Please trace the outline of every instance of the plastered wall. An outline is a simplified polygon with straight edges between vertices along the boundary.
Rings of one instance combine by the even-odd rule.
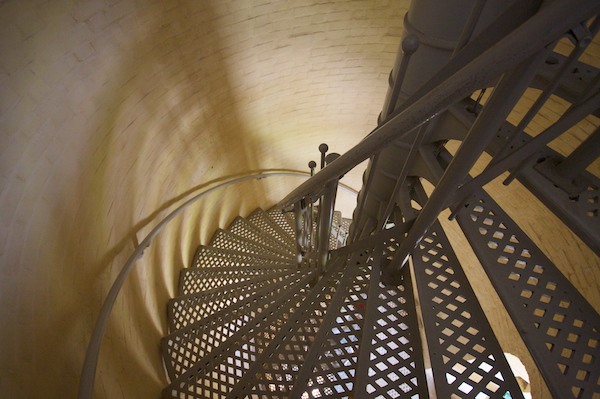
[[[8,398],[66,398],[75,396],[82,362],[91,331],[107,290],[134,247],[167,212],[186,198],[222,177],[244,172],[276,169],[307,170],[306,163],[318,156],[317,145],[326,141],[332,150],[343,153],[373,129],[387,89],[387,78],[399,41],[408,1],[358,0],[339,1],[83,0],[0,0],[0,347],[0,396]],[[158,350],[160,337],[166,333],[165,304],[174,293],[179,268],[188,266],[196,244],[207,242],[216,227],[225,227],[237,214],[246,215],[258,206],[268,208],[299,183],[299,179],[278,177],[243,183],[205,199],[179,217],[160,235],[130,277],[116,305],[101,354],[95,396],[99,398],[157,398],[166,382]],[[598,262],[596,257],[571,246],[572,240],[556,251],[570,260],[569,251],[582,254],[583,262]],[[360,169],[343,178],[350,186],[361,187]],[[341,208],[349,216],[354,203],[352,198],[342,198]],[[586,290],[595,284],[576,276]],[[501,342],[512,342],[508,331]]]

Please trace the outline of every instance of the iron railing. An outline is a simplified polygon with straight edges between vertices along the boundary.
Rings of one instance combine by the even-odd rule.
[[[442,69],[431,81],[439,80],[443,75],[448,77],[426,93],[418,93],[418,98],[406,101],[407,106],[393,113],[389,119],[375,129],[358,144],[342,155],[333,163],[329,165],[295,189],[277,204],[281,208],[289,208],[296,202],[319,191],[329,182],[339,178],[363,161],[380,151],[393,141],[404,136],[460,100],[471,95],[475,91],[495,81],[502,75],[561,37],[574,26],[600,12],[600,6],[595,0],[582,0],[568,1],[563,0],[551,2],[522,25],[491,47],[482,51],[476,46],[466,45],[464,56]]]
[[[452,254],[435,260],[443,248],[451,251],[436,221],[443,209],[450,208],[502,300],[554,397],[595,397],[599,391],[598,366],[590,352],[597,351],[599,315],[568,279],[524,234],[510,218],[483,190],[483,186],[505,172],[511,173],[505,184],[516,178],[596,252],[600,255],[600,232],[598,199],[600,179],[585,169],[600,156],[598,126],[570,155],[562,156],[552,151],[547,145],[591,114],[598,116],[600,109],[600,69],[577,61],[600,28],[600,2],[589,0],[562,0],[548,1],[526,0],[514,3],[472,39],[474,23],[482,9],[482,2],[474,1],[473,10],[448,62],[424,84],[399,103],[399,86],[419,43],[408,35],[396,63],[397,72],[390,75],[390,90],[379,119],[380,125],[358,144],[290,193],[277,205],[283,209],[313,201],[347,172],[366,159],[370,159],[353,221],[349,245],[336,251],[336,259],[374,250],[373,257],[380,257],[377,274],[386,287],[400,286],[412,269],[420,268],[416,280],[434,278],[467,287],[467,279],[458,284],[442,271],[430,269],[425,277],[422,269],[432,262],[454,262]],[[561,97],[571,104],[562,115],[533,138],[524,130],[552,95]],[[528,88],[540,89],[541,93],[515,127],[506,120]],[[566,36],[575,46],[565,58],[553,52],[554,45]],[[437,364],[434,375],[442,393],[448,369],[445,361]],[[470,173],[485,152],[493,157],[480,174],[472,178]],[[432,331],[438,324],[437,315],[422,311]],[[445,146],[451,140],[461,141],[458,150],[452,155]],[[328,258],[319,252],[319,266],[322,271]],[[481,103],[485,88],[494,87],[491,95]],[[427,192],[420,183],[426,179],[433,188]],[[463,311],[465,297],[461,293],[457,307]],[[413,268],[405,267],[411,255]],[[365,387],[367,382],[360,378],[358,386]],[[566,322],[565,309],[569,309],[570,320]],[[434,349],[437,339],[427,343]],[[388,158],[380,160],[386,150]],[[388,224],[394,228],[382,231]]]
[[[496,88],[490,102],[470,130],[451,165],[443,174],[442,180],[412,226],[400,249],[395,255],[395,268],[402,267],[408,255],[441,210],[460,200],[449,194],[464,184],[468,172],[479,157],[487,148],[494,134],[523,92],[532,82],[540,66],[547,58],[550,47],[567,33],[572,35],[587,20],[596,16],[600,10],[598,2],[588,0],[564,1],[547,2],[536,12],[539,1],[517,2],[505,12],[483,32],[455,54],[451,60],[421,88],[386,117],[382,114],[384,121],[359,143],[287,195],[278,205],[281,209],[289,209],[302,200],[313,198],[329,184],[335,181],[363,161],[376,155],[393,142],[408,138],[410,134],[477,90],[496,84]],[[480,176],[466,184],[461,193],[475,187],[481,187],[507,169],[508,161],[522,160],[551,138],[597,108],[599,103],[596,83],[594,83],[587,96],[574,106],[560,123],[550,129],[555,132],[554,136],[549,133],[533,140],[529,147],[524,146],[507,154]],[[590,37],[583,37],[580,44],[587,45]],[[590,25],[590,31],[597,30],[597,21]],[[360,204],[354,218],[360,218]],[[414,46],[405,46],[410,54]]]

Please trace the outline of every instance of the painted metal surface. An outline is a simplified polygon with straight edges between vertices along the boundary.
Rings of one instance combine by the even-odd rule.
[[[185,373],[171,383],[163,392],[163,396],[167,398],[222,398],[230,392],[255,362],[258,356],[266,350],[272,342],[277,342],[276,338],[278,333],[292,316],[298,311],[299,307],[306,299],[309,293],[308,281],[313,277],[308,276],[298,285],[285,291],[266,308],[261,308],[263,312],[260,317],[254,318],[252,322],[246,324],[233,333],[222,345],[203,356],[201,361],[197,362],[187,369]],[[214,326],[215,330],[220,327]],[[262,306],[266,305],[263,301]]]
[[[471,95],[474,91],[491,83],[505,72],[513,68],[559,38],[573,27],[600,11],[600,7],[595,1],[582,0],[577,2],[567,1],[556,1],[547,4],[512,32],[496,43],[489,52],[479,48],[471,54],[468,46],[464,48],[465,53],[470,55],[464,60],[460,60],[461,67],[448,63],[440,72],[443,76],[451,70],[453,74],[425,93],[420,93],[418,98],[407,100],[408,106],[399,113],[377,128],[362,141],[339,158],[289,194],[279,203],[279,207],[284,208],[320,189],[324,184],[343,175],[354,166],[378,152],[393,141],[406,136],[411,131],[446,109],[452,104]]]
[[[523,398],[522,392],[512,372],[503,352],[460,264],[440,224],[436,222],[428,231],[425,237],[419,244],[412,257],[416,283],[419,292],[421,307],[427,338],[437,397],[459,397],[463,398],[480,397],[498,397]]]
[[[591,398],[600,394],[600,366],[598,362],[598,344],[600,340],[600,316],[571,283],[495,202],[489,195],[480,192],[475,194],[475,198],[464,211],[458,214],[457,219],[470,243],[524,340],[554,397],[559,398]]]
[[[367,296],[367,305],[356,376],[355,396],[374,397],[392,399],[405,396],[413,398],[424,399],[429,397],[424,364],[424,358],[417,317],[417,309],[413,292],[411,271],[408,267],[403,270],[400,282],[396,285],[384,285],[381,281],[381,258],[387,255],[388,249],[381,252],[381,248],[389,248],[393,241],[387,240],[382,247],[378,246],[374,256],[367,261],[371,268],[370,284]]]

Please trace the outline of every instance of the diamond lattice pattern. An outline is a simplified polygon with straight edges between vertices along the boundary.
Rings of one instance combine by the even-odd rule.
[[[479,199],[473,202],[459,220],[463,229],[511,316],[520,331],[540,369],[544,371],[549,389],[562,398],[600,397],[600,368],[598,364],[598,350],[600,317],[569,281],[490,197],[479,192]]]
[[[427,335],[437,394],[443,397],[462,398],[491,398],[504,397],[508,394],[513,399],[524,397],[512,373],[501,348],[457,259],[439,223],[435,222],[413,255],[416,282],[419,289],[424,325]]]
[[[343,287],[339,289],[348,289],[341,309],[329,309],[336,312],[335,322],[328,329],[323,345],[319,350],[321,354],[307,384],[307,389],[302,395],[302,399],[329,397],[348,397],[353,391],[355,372],[367,299],[367,294],[369,282],[370,269],[364,265],[356,271],[346,269],[346,273],[356,273],[350,287]]]

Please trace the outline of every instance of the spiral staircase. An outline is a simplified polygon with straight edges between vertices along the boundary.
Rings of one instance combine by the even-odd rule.
[[[165,398],[419,398],[429,397],[423,347],[427,347],[437,398],[523,398],[522,388],[517,381],[440,224],[433,224],[413,255],[414,268],[404,268],[399,283],[392,285],[381,282],[381,262],[399,247],[391,234],[370,250],[348,252],[344,247],[350,221],[335,215],[329,242],[333,252],[327,270],[320,277],[310,263],[297,265],[294,244],[294,216],[274,208],[266,212],[258,209],[246,218],[237,217],[227,230],[217,230],[208,246],[198,247],[192,267],[181,270],[178,295],[168,303],[169,335],[162,340],[162,351],[166,370],[172,382],[163,392]],[[557,364],[563,378],[571,376],[578,383],[566,388],[575,398],[598,392],[597,371],[593,366],[597,351],[597,330],[592,327],[594,311],[567,281],[491,197],[481,193],[481,198],[459,217],[459,221],[478,254],[505,268],[488,269],[491,278],[507,291],[508,307],[531,313],[537,320],[521,315],[519,328],[531,335],[528,340],[535,351],[546,348],[559,357]],[[427,331],[427,344],[422,343],[420,329]],[[565,351],[578,355],[566,358]],[[421,326],[416,313],[421,313]]]
[[[507,183],[516,179],[598,254],[600,250],[598,215],[599,178],[585,169],[597,159],[600,134],[598,128],[571,155],[563,156],[546,145],[600,109],[598,69],[577,60],[600,27],[597,5],[570,9],[568,2],[550,2],[538,10],[539,1],[512,4],[485,24],[476,38],[469,40],[485,2],[475,2],[461,37],[445,53],[444,67],[423,78],[419,74],[447,43],[431,39],[405,20],[406,34],[390,77],[390,87],[377,129],[345,155],[327,154],[327,146],[320,146],[322,171],[266,212],[258,209],[246,218],[237,217],[227,230],[216,231],[209,246],[198,247],[192,266],[180,272],[179,295],[168,303],[169,334],[161,341],[164,365],[171,382],[163,392],[165,398],[189,399],[346,398],[524,398],[523,383],[516,378],[439,219],[441,210],[449,208],[525,343],[553,398],[600,398],[600,369],[598,362],[600,315],[557,267],[482,186],[508,171]],[[368,157],[369,161],[352,222],[333,212],[337,183],[341,175]],[[561,116],[535,137],[524,131],[552,94],[571,104]],[[529,87],[541,92],[517,125],[507,121],[510,113]],[[575,47],[568,56],[553,52],[551,47],[565,31]],[[475,178],[469,175],[484,152],[492,158]],[[541,47],[523,40],[543,31],[549,37],[540,39]],[[403,81],[407,73],[422,80],[415,86]],[[495,86],[492,95],[483,99],[486,87]],[[453,140],[462,143],[458,151],[449,145]]]
[[[405,20],[405,36],[389,80],[390,85],[377,128],[344,155],[327,154],[327,145],[320,146],[322,169],[271,209],[236,218],[227,229],[216,231],[209,245],[198,247],[191,267],[181,270],[178,293],[167,305],[169,333],[161,342],[163,361],[170,383],[163,391],[163,398],[198,399],[435,398],[524,398],[523,383],[514,373],[441,222],[441,212],[449,209],[528,350],[553,398],[600,399],[600,316],[587,299],[483,186],[500,176],[506,184],[516,180],[594,252],[600,254],[599,194],[600,178],[586,169],[600,156],[600,70],[579,60],[600,28],[600,6],[591,0],[521,1],[512,3],[476,1],[464,10],[462,28],[452,41],[433,37],[441,17],[419,20],[419,7],[432,11],[430,1],[415,1]],[[352,221],[334,212],[338,179],[365,159],[369,159]],[[584,121],[597,123],[571,154],[560,154],[547,145]],[[562,114],[532,135],[526,129],[553,95],[567,103]],[[509,116],[530,89],[539,90],[518,122],[511,123]],[[563,38],[573,43],[569,54],[560,54],[553,46]],[[576,265],[584,272],[588,265]]]
[[[306,360],[311,357],[330,364],[333,359],[339,369],[337,382],[323,388],[325,393],[334,388],[338,393],[349,392],[346,386],[350,381],[350,367],[341,363],[356,361],[357,338],[363,321],[370,270],[367,263],[356,269],[353,277],[343,277],[344,263],[335,261],[329,272],[318,279],[314,267],[297,267],[295,253],[293,217],[274,208],[266,212],[258,209],[246,218],[237,217],[227,230],[217,230],[209,246],[201,246],[196,253],[193,267],[181,271],[178,296],[168,303],[168,316],[171,333],[161,341],[165,365],[172,382],[165,392],[165,397],[209,398],[230,395],[242,397],[251,392],[260,397],[270,397],[276,390],[281,395],[289,395]],[[338,348],[327,348],[327,359],[319,357],[320,348],[311,345],[325,330],[320,328],[323,323],[330,323],[334,313],[354,322],[351,331],[341,324],[333,333],[339,336]],[[344,243],[348,223],[337,214],[334,221],[335,231],[330,238],[332,248]],[[312,386],[327,374],[312,376],[304,383]],[[329,307],[342,305],[341,312],[328,313]],[[347,352],[343,356],[333,355],[338,351]]]

